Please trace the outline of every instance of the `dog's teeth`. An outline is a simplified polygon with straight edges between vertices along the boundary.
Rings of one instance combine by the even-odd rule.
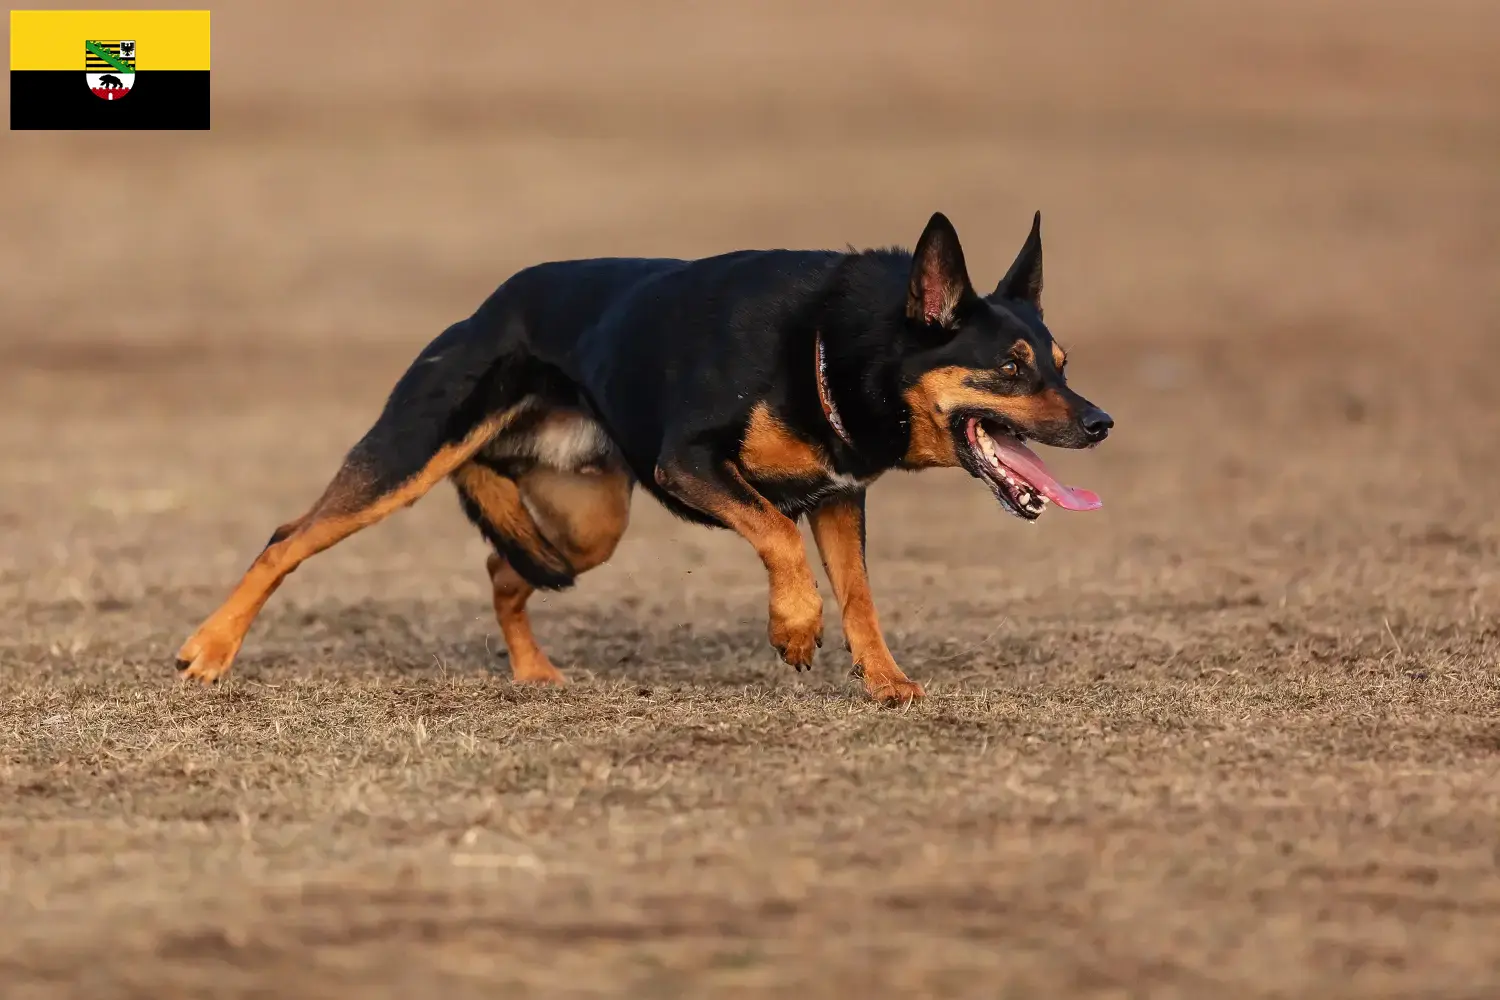
[[[1032,500],[1032,494],[1029,492],[1022,492],[1019,497],[1019,500],[1022,505],[1029,506]]]

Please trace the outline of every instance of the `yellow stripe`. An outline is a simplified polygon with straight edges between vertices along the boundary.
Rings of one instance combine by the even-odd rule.
[[[156,70],[210,70],[210,11],[19,11],[11,11],[10,29],[11,41],[10,69],[15,70],[85,70],[85,40],[136,40],[136,71],[145,72]]]

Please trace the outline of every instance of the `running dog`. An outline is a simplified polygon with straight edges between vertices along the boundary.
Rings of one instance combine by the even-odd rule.
[[[974,290],[954,226],[940,213],[933,215],[912,251],[741,251],[697,260],[614,258],[545,263],[520,271],[424,349],[396,384],[381,413],[307,513],[277,529],[227,599],[180,648],[177,665],[184,677],[210,683],[225,675],[266,599],[304,560],[417,500],[445,478],[454,484],[463,510],[494,549],[487,562],[495,611],[517,682],[564,683],[532,634],[525,606],[533,591],[563,589],[611,556],[625,529],[637,483],[681,519],[734,531],[753,547],[769,576],[769,641],[796,670],[809,669],[821,640],[823,605],[796,522],[805,515],[841,610],[849,652],[870,697],[885,704],[908,704],[925,692],[898,667],[883,637],[865,569],[865,490],[885,472],[959,466],[988,485],[1004,511],[1030,523],[1051,504],[1072,511],[1100,507],[1096,494],[1060,484],[1024,441],[1079,449],[1103,442],[1114,421],[1066,384],[1067,356],[1043,323],[1040,213],[1010,270],[988,296]]]

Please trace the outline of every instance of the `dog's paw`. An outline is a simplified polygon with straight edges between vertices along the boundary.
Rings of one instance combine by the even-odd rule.
[[[545,655],[540,654],[528,660],[512,657],[513,671],[512,681],[516,684],[543,686],[564,686],[568,683],[567,679],[550,661]]]
[[[217,681],[229,670],[240,647],[242,639],[234,636],[200,630],[181,647],[176,658],[176,666],[183,680],[195,680],[205,684],[211,684]]]
[[[888,680],[876,685],[868,685],[867,689],[872,699],[886,707],[903,707],[925,698],[925,691],[919,683],[905,678],[898,680]]]
[[[822,614],[821,599],[809,604],[786,602],[792,606],[772,607],[768,633],[770,642],[784,661],[798,671],[810,669],[816,651],[822,644]]]
[[[886,707],[902,707],[925,698],[925,692],[921,685],[907,677],[892,661],[868,667],[856,667],[856,673],[862,676],[869,698]]]

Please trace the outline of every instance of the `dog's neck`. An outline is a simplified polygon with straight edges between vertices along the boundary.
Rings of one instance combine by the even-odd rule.
[[[845,445],[852,448],[854,444],[847,431],[833,399],[828,379],[825,345],[821,332],[815,334],[815,346],[816,384],[820,403],[826,420]]]
[[[900,466],[910,444],[911,414],[902,392],[902,359],[906,351],[904,307],[907,299],[910,258],[884,254],[854,254],[830,278],[810,323],[814,332],[811,358],[823,421],[843,447],[834,446],[839,454],[832,456],[843,472],[867,478]]]

